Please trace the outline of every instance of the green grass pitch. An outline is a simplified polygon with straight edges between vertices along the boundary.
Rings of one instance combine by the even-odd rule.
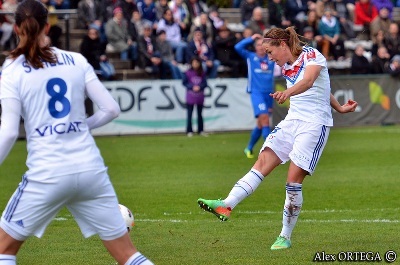
[[[284,251],[271,251],[270,247],[280,232],[284,199],[287,164],[279,167],[265,179],[256,192],[235,208],[229,221],[221,223],[214,215],[205,212],[197,206],[196,200],[200,197],[207,198],[225,198],[234,183],[250,169],[255,160],[245,158],[243,150],[248,140],[249,132],[211,134],[208,138],[196,136],[188,139],[185,135],[123,136],[119,137],[97,137],[96,141],[109,168],[109,172],[120,201],[134,212],[136,225],[130,235],[140,251],[158,265],[281,264],[311,264],[316,252],[336,254],[342,251],[369,251],[380,254],[383,261],[386,250],[393,250],[400,254],[399,232],[400,228],[399,205],[400,141],[400,127],[396,126],[381,127],[337,128],[331,130],[330,138],[314,175],[306,178],[303,187],[304,205],[292,238],[292,248]],[[97,236],[84,239],[71,215],[64,208],[50,225],[42,239],[30,238],[23,246],[18,256],[19,264],[39,265],[56,264],[80,265],[85,264],[115,264]],[[19,140],[16,144],[7,159],[0,168],[0,210],[4,208],[26,169],[25,164],[26,152],[25,141]],[[256,149],[260,148],[261,140]]]

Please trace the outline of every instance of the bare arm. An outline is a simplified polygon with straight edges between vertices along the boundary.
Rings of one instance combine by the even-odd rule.
[[[282,104],[291,96],[296,95],[304,92],[313,86],[313,85],[315,81],[318,77],[322,68],[321,66],[315,65],[310,65],[306,67],[303,79],[290,88],[283,91],[277,91],[273,93],[269,94],[280,104]]]
[[[352,100],[348,100],[348,102],[343,105],[340,105],[340,104],[332,94],[330,96],[330,103],[331,107],[337,111],[337,112],[342,113],[354,112],[358,104],[357,102]]]

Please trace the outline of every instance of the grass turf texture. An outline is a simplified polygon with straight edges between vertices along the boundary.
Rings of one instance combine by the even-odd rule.
[[[383,260],[385,251],[394,250],[400,255],[398,236],[400,225],[398,197],[399,191],[398,183],[400,154],[400,127],[334,128],[316,171],[312,177],[307,177],[303,186],[304,205],[292,238],[292,249],[273,252],[269,249],[281,230],[282,210],[285,197],[285,181],[288,164],[279,166],[260,186],[256,192],[235,208],[229,221],[220,223],[214,215],[205,212],[198,207],[196,201],[200,197],[211,199],[224,198],[236,181],[250,169],[256,159],[247,159],[242,152],[248,140],[249,133],[236,133],[214,134],[206,138],[177,135],[98,137],[96,141],[109,168],[109,172],[120,201],[134,212],[136,225],[130,234],[138,249],[158,265],[196,264],[311,264],[316,252],[335,254],[341,251],[367,251],[378,252]],[[30,238],[23,246],[18,256],[18,264],[116,264],[103,247],[98,237],[84,239],[71,215],[63,209],[48,228],[42,239]],[[3,209],[25,170],[25,141],[18,141],[9,156],[0,168],[1,183],[0,204]],[[260,140],[255,151],[262,145]]]

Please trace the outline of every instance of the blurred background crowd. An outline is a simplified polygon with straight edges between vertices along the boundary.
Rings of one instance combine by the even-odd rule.
[[[56,10],[76,10],[74,28],[85,32],[80,39],[79,49],[93,66],[103,80],[112,80],[117,78],[116,73],[117,64],[123,64],[125,69],[135,69],[147,74],[150,78],[173,79],[181,79],[193,56],[201,59],[208,78],[218,78],[224,70],[224,77],[247,77],[247,66],[234,49],[236,43],[257,33],[262,34],[272,27],[282,27],[295,26],[298,32],[308,44],[318,49],[327,59],[330,64],[343,64],[350,74],[376,74],[389,73],[395,76],[400,74],[400,38],[399,29],[400,13],[395,12],[400,9],[400,0],[238,0],[215,2],[199,0],[41,0],[48,8],[50,12]],[[3,56],[16,46],[16,40],[12,30],[14,19],[10,13],[14,12],[18,4],[18,0],[0,0],[2,13],[0,23],[0,48]],[[60,22],[62,15],[53,13],[49,15],[50,30],[49,41],[53,46],[64,48],[61,39],[65,31]],[[220,13],[222,6],[238,14],[239,21],[232,21]],[[247,49],[255,49],[251,45]]]

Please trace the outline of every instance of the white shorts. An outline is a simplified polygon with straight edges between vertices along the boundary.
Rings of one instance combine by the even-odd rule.
[[[264,150],[267,147],[273,150],[282,162],[283,164],[290,160],[296,165],[304,170],[308,171],[309,175],[312,175],[315,170],[317,164],[328,139],[330,128],[324,125],[297,120],[283,120],[278,124],[265,140],[260,152]]]
[[[66,206],[74,217],[79,226],[84,237],[89,237],[97,233],[102,240],[112,240],[120,237],[127,232],[127,228],[120,212],[116,195],[107,173],[107,167],[99,170],[95,170],[73,174],[53,177],[49,177],[40,182],[33,180],[36,178],[24,175],[18,187],[10,199],[1,217],[0,227],[8,234],[15,239],[22,241],[26,240],[29,236],[34,235],[40,238],[49,224],[61,209]]]

